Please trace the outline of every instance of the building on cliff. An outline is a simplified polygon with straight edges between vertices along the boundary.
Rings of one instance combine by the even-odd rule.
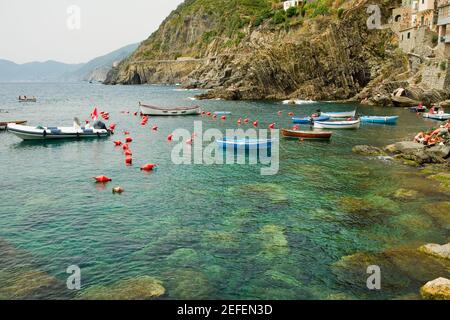
[[[290,0],[288,1],[284,1],[283,3],[283,7],[285,11],[292,7],[297,7],[301,5],[305,1],[301,0]]]

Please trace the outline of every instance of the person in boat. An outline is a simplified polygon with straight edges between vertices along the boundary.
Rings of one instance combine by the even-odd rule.
[[[443,115],[441,114],[445,114],[445,109],[441,106],[440,105],[438,112],[438,114]]]
[[[81,130],[81,127],[79,119],[76,117],[75,116],[73,123],[73,125],[74,129],[79,130]]]

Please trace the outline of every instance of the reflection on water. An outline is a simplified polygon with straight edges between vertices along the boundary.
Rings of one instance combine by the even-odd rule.
[[[94,105],[111,114],[111,121],[119,125],[113,138],[102,140],[65,141],[24,143],[8,133],[0,133],[1,204],[0,298],[173,298],[336,299],[355,298],[370,299],[415,297],[421,284],[449,272],[449,264],[417,252],[416,247],[428,242],[443,243],[449,241],[448,217],[443,213],[450,198],[441,176],[429,179],[418,169],[352,154],[351,149],[356,144],[386,145],[437,125],[407,110],[364,107],[342,104],[322,103],[293,106],[272,102],[189,101],[189,91],[174,91],[172,87],[146,86],[96,86],[85,84],[0,84],[0,107],[9,111],[8,117],[28,119],[30,125],[71,125],[74,115],[86,120]],[[235,127],[239,117],[258,121],[262,129],[275,122],[278,128],[293,126],[286,113],[294,112],[296,116],[308,115],[319,107],[325,111],[355,109],[370,115],[401,115],[397,126],[364,125],[357,131],[336,131],[329,143],[280,139],[280,172],[274,176],[260,176],[261,165],[174,165],[170,159],[173,146],[166,138],[174,129],[183,128],[192,132],[195,120],[203,120],[204,129],[217,128],[222,131]],[[164,118],[150,117],[148,126],[141,126],[138,118],[133,116],[138,101],[159,105],[200,105],[207,111],[230,111],[233,115],[225,122],[202,117]],[[386,286],[379,292],[367,291],[365,284],[367,263],[381,265],[386,277]],[[82,292],[76,293],[65,291],[66,267],[78,264],[82,270]],[[122,130],[129,130],[132,137],[133,166],[125,167],[122,149],[114,147],[112,140],[123,139]],[[23,92],[31,92],[40,98],[35,105],[19,105],[14,98]],[[96,185],[91,177],[105,174],[114,180],[106,185]],[[142,173],[139,168],[146,163],[157,163],[158,171]],[[110,190],[115,186],[122,186],[126,191],[115,197]],[[159,127],[158,133],[149,130],[154,124]],[[30,278],[37,279],[30,287]],[[132,111],[130,116],[120,111]],[[280,109],[285,116],[276,115]]]

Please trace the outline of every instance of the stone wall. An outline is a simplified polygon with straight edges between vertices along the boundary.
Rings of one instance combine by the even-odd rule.
[[[450,76],[449,67],[450,61],[447,59],[433,59],[425,62],[423,66],[422,75],[422,80],[421,85],[425,88],[431,89],[450,90]]]

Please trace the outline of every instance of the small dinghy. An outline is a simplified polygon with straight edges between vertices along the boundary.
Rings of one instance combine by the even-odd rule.
[[[302,118],[294,117],[292,119],[295,124],[311,124],[315,121],[327,121],[331,118],[328,116],[320,115],[322,116],[316,117],[306,117]]]
[[[423,115],[424,118],[428,118],[430,119],[443,121],[448,120],[450,119],[450,114],[446,113],[437,114],[425,113]]]
[[[37,98],[35,97],[19,96],[18,101],[21,102],[37,102]]]
[[[233,113],[226,111],[218,111],[214,112],[214,114],[219,116],[220,115],[230,115]]]
[[[162,108],[154,106],[146,105],[139,103],[140,108],[141,112],[144,115],[157,116],[174,116],[195,115],[199,115],[201,114],[201,110],[199,106],[189,107],[166,108]]]
[[[281,129],[281,132],[284,137],[291,138],[296,138],[308,140],[330,140],[332,136],[332,132],[314,131],[302,131],[286,129]]]
[[[323,116],[327,116],[330,118],[352,118],[356,116],[356,110],[352,111],[346,112],[331,112],[327,113],[323,112],[320,114]]]
[[[399,119],[399,116],[362,116],[360,120],[364,123],[386,124],[396,124],[398,119]]]
[[[27,126],[15,124],[7,124],[7,130],[23,140],[33,140],[66,139],[98,138],[102,138],[110,136],[111,133],[106,127],[102,128],[89,128],[77,126],[75,125],[71,127],[43,127],[39,126],[37,127]]]
[[[26,124],[27,121],[25,120],[21,120],[19,121],[14,121],[0,122],[0,130],[5,130],[8,124]]]
[[[271,149],[274,139],[255,139],[247,138],[243,139],[229,138],[223,138],[225,139],[220,139],[216,141],[219,148],[226,150],[238,150]]]
[[[428,111],[428,108],[424,106],[420,107],[421,106],[417,106],[415,107],[411,107],[410,110],[411,112],[418,113],[423,113]]]
[[[336,121],[318,122],[314,122],[314,128],[325,129],[356,129],[360,128],[361,122],[360,118],[359,120],[341,121]]]

